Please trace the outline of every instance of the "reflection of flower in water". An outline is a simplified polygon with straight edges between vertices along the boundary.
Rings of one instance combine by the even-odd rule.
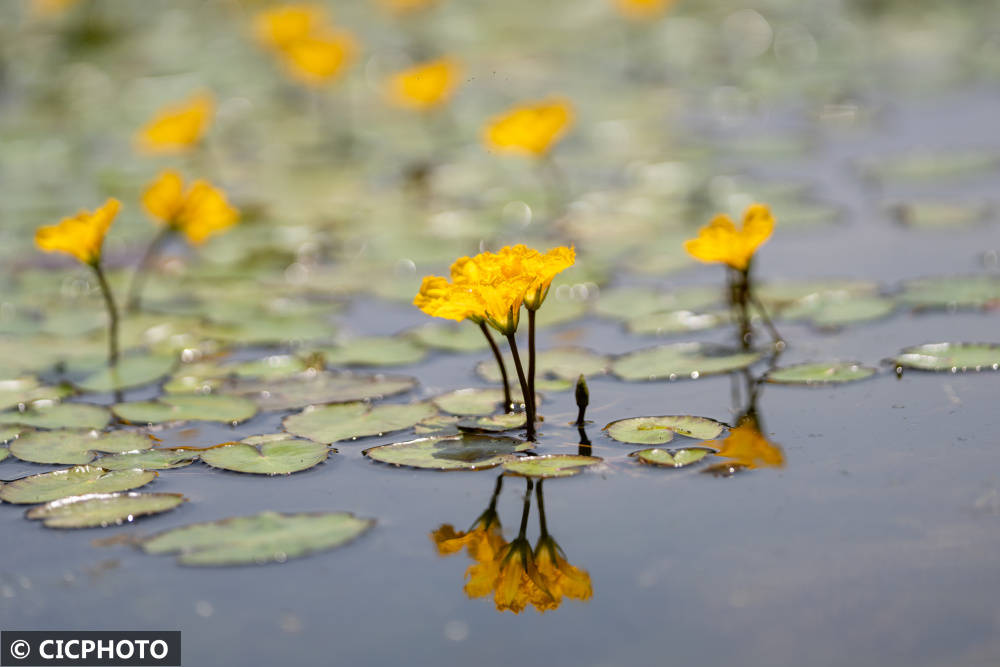
[[[730,466],[734,465],[750,469],[761,467],[784,467],[784,457],[782,449],[777,445],[769,441],[759,430],[758,422],[755,416],[748,414],[740,419],[738,425],[731,430],[728,436],[719,443],[720,448],[717,456],[731,460]]]
[[[552,599],[551,606],[538,610],[543,611],[549,608],[553,609],[559,606],[563,596],[583,601],[592,598],[593,590],[589,573],[570,564],[561,548],[550,535],[541,535],[536,545],[534,553],[537,568],[543,582]]]
[[[534,555],[526,538],[520,536],[505,547],[498,556],[499,570],[495,584],[494,601],[498,611],[511,611],[517,614],[524,610],[529,603],[541,612],[558,607],[560,603],[548,591],[537,566]]]

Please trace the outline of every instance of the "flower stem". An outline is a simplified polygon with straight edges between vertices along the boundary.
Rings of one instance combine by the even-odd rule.
[[[532,402],[528,397],[528,387],[523,368],[518,351],[515,334],[511,333],[506,336],[511,350],[524,400],[526,412],[526,423],[527,429],[526,436],[528,440],[534,441],[536,437],[535,432],[535,425]]]
[[[535,337],[536,322],[535,324],[536,310],[528,309],[528,322],[529,326],[528,331],[529,355],[527,376],[528,392],[525,396],[526,401],[530,401],[532,406],[531,411],[533,418],[537,416],[537,409],[535,389],[536,354]]]
[[[501,375],[503,384],[505,413],[510,413],[514,410],[510,392],[509,379],[501,353],[485,322],[480,320],[479,325],[480,329],[486,338],[488,342],[499,368]]]
[[[96,274],[104,299],[109,318],[109,353],[108,360],[109,366],[114,367],[117,365],[119,357],[118,330],[119,321],[118,312],[113,296],[103,271],[98,260],[91,264]]]
[[[750,348],[752,344],[752,329],[749,308],[749,270],[730,269],[729,280],[731,306],[736,310],[739,326],[739,334],[741,347],[745,350]]]
[[[519,538],[523,539],[525,537],[530,511],[530,505],[533,486],[533,482],[531,478],[526,478],[527,488],[524,499],[521,522],[519,530]]]
[[[153,262],[159,255],[161,249],[172,233],[172,228],[165,225],[149,244],[133,275],[129,288],[126,303],[126,312],[131,313],[137,312],[140,308],[142,291],[148,276],[149,269]]]
[[[544,479],[540,479],[535,490],[538,506],[539,517],[540,537],[543,538],[548,535],[547,523],[545,513],[543,494],[543,485]]]
[[[763,319],[765,325],[773,339],[774,344],[779,350],[784,348],[784,340],[774,326],[763,305],[752,292],[748,289],[749,300],[758,311]]]

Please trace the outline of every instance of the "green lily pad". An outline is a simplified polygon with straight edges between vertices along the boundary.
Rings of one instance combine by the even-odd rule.
[[[431,323],[409,330],[406,335],[421,345],[434,349],[456,352],[473,352],[488,349],[488,342],[478,327],[468,323]]]
[[[656,289],[644,287],[619,287],[602,291],[593,311],[600,316],[621,320],[628,320],[656,313],[680,310],[697,310],[723,302],[724,293],[720,287],[693,287],[676,290]]]
[[[544,478],[567,477],[578,474],[588,467],[602,463],[603,459],[598,457],[578,455],[552,454],[554,455],[528,456],[507,460],[502,464],[505,472],[525,477]]]
[[[467,416],[488,416],[503,407],[504,393],[502,389],[489,389],[469,388],[454,391],[434,397],[432,401],[440,410],[454,415]],[[515,404],[523,404],[523,398],[519,389],[511,388],[511,397]],[[536,401],[540,404],[542,399],[536,396]]]
[[[576,381],[580,374],[590,377],[606,373],[609,362],[609,358],[588,349],[577,347],[561,347],[538,351],[536,358],[536,389],[542,388],[541,382],[547,380]],[[501,375],[495,359],[491,358],[479,363],[476,367],[476,373],[486,381],[497,383],[501,382]],[[505,353],[504,360],[511,382],[516,383],[516,372],[512,357]],[[527,364],[527,358],[522,354],[522,363]],[[558,383],[561,388],[564,383]]]
[[[305,342],[322,341],[331,338],[335,329],[321,317],[307,316],[252,315],[246,322],[219,324],[204,327],[204,335],[226,342],[247,345],[297,344]]]
[[[621,379],[633,381],[665,379],[697,378],[702,376],[729,372],[750,366],[762,357],[762,353],[754,351],[743,351],[707,343],[679,343],[638,350],[624,355],[612,363],[611,371]]]
[[[10,445],[10,450],[13,455],[24,461],[47,464],[84,464],[93,461],[99,452],[116,454],[148,449],[154,444],[147,434],[128,431],[119,431],[108,433],[93,431],[34,431],[21,436]]]
[[[155,479],[158,473],[136,469],[108,471],[93,465],[83,465],[22,478],[0,487],[0,500],[16,504],[42,503],[57,499],[94,493],[109,493],[133,489],[144,485]]]
[[[919,308],[942,309],[955,309],[959,308],[978,309],[990,307],[1000,304],[1000,278],[994,276],[985,275],[977,276],[933,277],[904,282],[902,291],[898,296],[899,302]]]
[[[244,421],[254,416],[257,411],[257,406],[249,400],[238,396],[168,394],[155,401],[149,401],[115,404],[112,409],[118,418],[131,423],[159,423],[179,421],[215,421],[233,423]]]
[[[772,369],[766,375],[767,382],[782,384],[795,384],[814,385],[843,383],[856,381],[868,378],[877,372],[875,368],[862,365],[856,362],[824,362],[822,363],[806,363]]]
[[[199,453],[184,449],[163,449],[150,449],[138,452],[132,452],[102,457],[93,462],[94,465],[108,470],[121,470],[135,468],[146,470],[172,469],[187,466],[199,459]]]
[[[229,444],[204,450],[201,454],[202,461],[212,467],[246,473],[272,475],[293,473],[313,467],[326,460],[330,450],[326,445],[308,440],[290,439],[284,439],[275,441],[262,443],[257,446],[244,442]]]
[[[2,461],[6,459],[9,455],[9,449],[6,447],[0,447],[0,461]]]
[[[951,229],[968,227],[983,223],[993,215],[992,207],[988,204],[933,201],[896,204],[888,209],[890,213],[896,221],[905,226],[920,229]]]
[[[368,531],[374,524],[375,520],[358,518],[349,513],[339,512],[287,514],[264,512],[256,515],[188,525],[158,534],[143,541],[140,547],[148,554],[164,554],[177,553],[179,564],[195,566],[214,566],[280,563],[316,552],[329,550],[345,545]]]
[[[414,426],[414,433],[422,436],[426,435],[443,436],[458,435],[460,432],[457,425],[459,421],[458,416],[448,415],[435,415],[422,421]]]
[[[589,310],[588,302],[555,298],[551,293],[537,313],[536,318],[536,325],[539,329],[558,326],[574,321],[584,316]]]
[[[660,416],[631,418],[614,421],[603,427],[609,437],[620,442],[636,444],[663,444],[672,440],[675,434],[702,440],[711,440],[718,437],[727,426],[719,422],[705,417],[679,416]]]
[[[369,337],[353,339],[334,347],[320,349],[328,366],[401,366],[419,362],[426,356],[427,350],[410,339],[402,337]]]
[[[667,335],[712,329],[727,324],[729,320],[728,313],[696,313],[685,310],[661,312],[645,315],[627,320],[627,328],[630,333],[641,335]]]
[[[762,284],[755,289],[755,294],[768,309],[771,314],[804,303],[815,303],[873,296],[878,295],[879,285],[873,281],[837,280],[780,282]]]
[[[909,368],[928,371],[949,372],[955,373],[973,371],[996,370],[1000,369],[1000,344],[982,343],[932,343],[905,348],[892,361],[899,367]]]
[[[242,378],[268,379],[281,378],[295,375],[306,370],[306,363],[296,356],[288,355],[272,355],[267,357],[234,365],[225,369]]]
[[[0,426],[0,444],[6,444],[18,437],[18,436],[26,430],[18,426]]]
[[[918,152],[885,158],[863,166],[867,173],[882,180],[899,181],[914,181],[951,179],[968,175],[995,171],[1000,165],[1000,156],[992,152],[978,151],[954,151],[952,152]]]
[[[495,467],[506,461],[515,453],[533,447],[531,443],[504,437],[467,434],[454,436],[430,437],[404,442],[374,447],[364,450],[363,454],[373,460],[397,466],[436,470],[481,470]]]
[[[781,313],[784,319],[800,319],[807,320],[819,328],[836,328],[852,324],[882,319],[892,314],[896,308],[896,302],[892,299],[876,296],[844,296],[843,298],[817,299],[808,298],[792,305]]]
[[[436,414],[436,408],[428,403],[400,404],[386,404],[372,407],[365,403],[357,402],[308,408],[302,412],[285,418],[283,425],[288,432],[315,441],[329,444],[334,442],[368,436],[379,435],[409,428],[423,420]]]
[[[151,493],[126,492],[122,493],[94,493],[55,500],[38,507],[31,508],[26,513],[26,519],[42,520],[45,526],[51,528],[81,528],[114,526],[133,522],[136,518],[168,511],[187,501],[183,495],[174,493]]]
[[[172,371],[177,362],[176,358],[165,356],[130,356],[122,358],[114,368],[104,367],[73,384],[86,391],[99,392],[108,392],[145,385],[164,377]]]
[[[693,464],[716,452],[715,450],[702,447],[687,448],[670,450],[657,448],[644,449],[630,454],[643,463],[659,466],[677,468],[682,468]]]
[[[68,386],[42,386],[35,377],[28,376],[9,380],[0,380],[0,410],[4,410],[22,405],[29,405],[38,400],[51,401],[58,401],[72,392]]]
[[[457,428],[463,431],[496,432],[501,432],[518,429],[526,427],[526,415],[523,413],[505,413],[495,415],[463,418],[457,422]]]
[[[226,393],[243,396],[255,401],[261,409],[267,411],[305,408],[310,405],[351,402],[376,399],[404,393],[414,388],[418,382],[412,377],[307,371],[302,374],[270,381],[248,380],[239,380],[221,390]]]
[[[16,424],[38,428],[49,429],[102,429],[110,422],[110,413],[105,407],[81,403],[55,403],[37,402],[28,409],[22,412],[15,411],[0,413],[0,424]]]

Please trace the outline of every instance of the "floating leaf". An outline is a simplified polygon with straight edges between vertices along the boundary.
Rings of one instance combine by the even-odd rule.
[[[594,309],[596,314],[614,319],[627,320],[660,312],[683,310],[697,310],[723,302],[723,290],[713,287],[695,287],[672,291],[641,287],[620,287],[602,291]]]
[[[293,473],[313,467],[326,460],[330,450],[326,445],[308,440],[290,439],[282,439],[257,445],[244,442],[229,444],[204,450],[201,454],[202,461],[212,467],[246,473],[272,475]]]
[[[309,408],[300,413],[287,417],[282,424],[288,432],[315,441],[329,444],[337,441],[382,434],[409,428],[421,421],[436,414],[436,409],[430,403],[396,404],[379,405],[372,407],[365,403],[358,402]]]
[[[308,371],[299,375],[272,381],[241,380],[223,389],[226,393],[244,396],[253,400],[265,411],[303,408],[310,405],[318,405],[376,399],[407,392],[416,386],[416,380],[411,377],[319,372]]]
[[[9,451],[7,447],[0,447],[0,461],[2,461],[6,459],[9,455]]]
[[[45,526],[51,528],[75,528],[104,527],[132,522],[138,517],[165,512],[173,509],[187,500],[183,495],[174,493],[150,493],[127,492],[123,493],[94,493],[55,500],[38,507],[32,508],[26,512],[26,518],[43,521]]]
[[[971,151],[936,152],[916,152],[904,155],[887,157],[861,167],[870,175],[885,180],[938,180],[994,171],[1000,166],[1000,156],[991,152],[973,150]]]
[[[108,392],[135,387],[151,383],[169,374],[178,361],[173,357],[163,356],[128,356],[120,359],[119,363],[113,368],[106,366],[73,384],[86,391],[99,392]]]
[[[145,485],[154,479],[158,473],[134,469],[108,471],[92,465],[84,465],[56,471],[24,477],[0,487],[0,500],[17,504],[41,503],[63,498],[94,493],[109,493],[128,490]]]
[[[753,364],[763,356],[760,352],[738,350],[708,343],[678,343],[639,350],[623,355],[612,363],[612,373],[625,380],[646,380],[690,378],[695,379],[702,376],[740,370]]]
[[[672,440],[675,434],[702,440],[710,440],[716,438],[724,430],[725,425],[709,418],[694,416],[654,416],[630,418],[614,421],[603,427],[609,437],[620,442],[636,444],[663,444]]]
[[[146,470],[155,470],[179,468],[189,465],[199,458],[199,454],[190,450],[161,448],[102,457],[93,462],[94,465],[108,470],[121,470],[135,468]]]
[[[896,366],[928,371],[945,371],[954,373],[959,372],[993,370],[1000,370],[1000,344],[980,343],[932,343],[905,348],[893,360]]]
[[[606,373],[609,359],[591,350],[578,347],[561,347],[538,351],[536,358],[536,388],[541,388],[541,380],[558,380],[575,382],[580,374],[590,377]],[[490,358],[479,363],[476,368],[477,374],[488,382],[501,383],[501,375],[495,359]],[[516,382],[516,374],[512,356],[504,354],[504,360],[511,382]],[[522,357],[522,363],[527,363],[526,359]],[[562,387],[563,383],[557,385]]]
[[[295,375],[306,370],[306,363],[299,358],[291,355],[272,355],[261,359],[240,363],[223,369],[230,371],[237,376],[243,378],[266,379],[282,378]]]
[[[531,443],[503,437],[465,434],[457,436],[423,438],[411,441],[374,447],[366,450],[362,453],[374,460],[392,465],[435,470],[480,470],[494,467],[504,462],[515,453],[532,447]]]
[[[322,319],[312,316],[293,316],[253,315],[245,322],[213,325],[203,328],[206,336],[229,342],[248,345],[285,344],[327,340],[333,335],[333,327]]]
[[[845,296],[841,298],[814,299],[810,298],[797,302],[782,312],[783,319],[802,319],[810,321],[813,325],[822,328],[832,328],[881,319],[891,315],[896,308],[896,302],[891,299],[875,296]]]
[[[115,404],[112,409],[120,419],[133,423],[158,423],[180,421],[215,421],[233,423],[244,421],[254,416],[257,411],[256,405],[247,399],[236,396],[212,395],[194,395],[174,394],[164,396],[156,401],[149,401]]]
[[[470,417],[459,420],[457,424],[458,428],[464,431],[502,432],[526,427],[526,417],[524,413],[507,413],[488,416]]]
[[[440,409],[451,414],[463,416],[484,416],[492,414],[499,408],[503,408],[504,394],[503,389],[490,389],[468,388],[450,392],[433,398],[432,402]],[[523,398],[519,389],[511,388],[512,401],[518,404],[523,404]],[[540,404],[541,398],[536,396],[536,401]]]
[[[684,310],[648,314],[628,320],[627,327],[630,333],[641,335],[666,335],[711,329],[724,325],[730,320],[727,313],[696,313]]]
[[[687,448],[670,450],[658,448],[651,448],[631,453],[630,456],[634,456],[643,463],[660,466],[676,468],[686,467],[699,461],[709,455],[714,454],[716,450],[700,447]]]
[[[213,566],[279,563],[295,558],[345,545],[368,531],[376,522],[371,519],[361,519],[344,512],[285,514],[272,512],[264,512],[256,515],[188,525],[158,534],[144,540],[140,546],[148,554],[162,554],[177,553],[179,564],[197,566]]]
[[[417,363],[426,356],[427,350],[410,339],[399,337],[369,337],[354,339],[333,347],[320,350],[329,366],[399,366]]]
[[[991,307],[1000,304],[1000,277],[983,275],[977,276],[936,277],[912,280],[903,283],[903,290],[897,297],[902,303],[923,308],[936,308],[947,309],[964,308],[975,309]]]
[[[781,367],[768,371],[766,378],[768,382],[783,384],[798,384],[813,385],[843,383],[861,380],[870,377],[876,373],[876,369],[853,362],[823,362],[819,363],[803,363],[785,367]]]
[[[105,407],[81,403],[60,403],[48,404],[43,402],[34,404],[28,409],[23,412],[10,412],[0,413],[0,424],[16,424],[38,428],[51,429],[102,429],[110,422],[110,413]]]
[[[0,426],[0,444],[8,443],[18,437],[24,430],[23,428],[16,426]]]
[[[407,335],[418,343],[426,347],[455,352],[473,352],[488,349],[488,344],[486,339],[478,328],[468,323],[431,323],[408,331]]]
[[[20,460],[48,464],[84,464],[93,461],[99,452],[116,454],[151,448],[153,442],[147,434],[131,431],[119,431],[108,433],[93,431],[34,431],[21,436],[10,445],[10,452]]]
[[[598,457],[578,455],[553,454],[553,455],[529,456],[506,460],[503,464],[504,472],[527,477],[543,478],[566,477],[575,475],[581,472],[587,467],[602,463],[603,459]]]
[[[589,306],[588,302],[556,298],[553,293],[546,300],[543,307],[537,311],[536,325],[539,329],[562,325],[577,320],[588,312]]]
[[[30,376],[9,380],[0,380],[0,410],[4,410],[21,405],[27,405],[40,400],[57,401],[69,394],[71,390],[65,386],[53,387],[41,385],[35,377]]]
[[[992,216],[993,212],[990,204],[978,203],[967,203],[936,201],[923,201],[925,202],[903,203],[892,206],[889,211],[896,221],[909,227],[921,229],[949,229],[973,226],[982,223]]]

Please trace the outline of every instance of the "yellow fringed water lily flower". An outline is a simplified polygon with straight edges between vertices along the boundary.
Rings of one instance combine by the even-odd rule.
[[[718,443],[719,449],[717,456],[733,460],[733,464],[752,469],[760,467],[784,467],[784,457],[782,449],[770,441],[761,433],[756,419],[751,416],[745,416],[740,420],[738,425],[732,429],[727,437]]]
[[[724,263],[737,270],[746,271],[755,252],[771,235],[774,229],[775,221],[768,207],[763,204],[751,204],[744,213],[742,228],[737,229],[735,224],[727,215],[718,215],[707,225],[701,228],[697,237],[686,241],[684,246],[688,253],[700,261],[708,263]]]
[[[257,38],[267,47],[281,49],[296,41],[306,38],[319,31],[329,21],[324,7],[313,4],[293,4],[280,6],[261,11],[255,16],[254,25]]]
[[[575,263],[575,251],[573,247],[556,247],[543,254],[521,245],[507,249],[523,263],[528,274],[532,276],[531,283],[525,294],[524,304],[527,309],[538,311],[546,297],[552,281],[557,275]]]
[[[614,4],[621,14],[630,19],[639,20],[648,20],[656,18],[665,13],[677,0],[612,0]]]
[[[100,207],[92,212],[83,209],[74,216],[65,218],[55,225],[41,227],[36,231],[35,238],[36,245],[42,250],[48,252],[65,252],[75,257],[83,263],[96,267],[100,260],[104,239],[120,208],[120,201],[111,197]]]
[[[148,214],[156,220],[184,234],[190,243],[197,245],[202,243],[210,236],[224,231],[238,222],[240,213],[229,204],[223,192],[204,180],[196,181],[185,191],[182,175],[172,170],[166,170],[147,188],[142,197],[142,203]]]
[[[571,124],[574,116],[572,106],[566,99],[551,99],[544,101],[517,106],[490,121],[484,130],[484,140],[487,147],[500,151],[520,153],[540,157],[548,153],[551,148],[565,133]]]
[[[460,67],[451,59],[440,59],[433,61],[417,65],[402,71],[390,77],[387,88],[389,99],[395,104],[401,107],[422,111],[430,110],[442,105],[449,100],[456,86]]]
[[[549,609],[555,609],[560,605],[563,597],[584,601],[589,599],[594,595],[589,573],[570,564],[559,546],[550,535],[542,535],[536,545],[534,552],[536,566],[540,577],[551,597],[548,603],[537,609],[543,612]]]
[[[494,602],[498,611],[511,611],[517,615],[530,604],[541,612],[559,605],[547,589],[536,564],[534,555],[526,539],[521,536],[505,546],[498,555],[499,567],[494,590]]]
[[[280,50],[283,62],[291,74],[300,81],[308,85],[322,85],[337,79],[353,61],[357,51],[357,42],[351,34],[342,30],[326,30],[317,34],[291,42]]]
[[[169,153],[183,151],[198,143],[211,123],[215,107],[214,100],[211,95],[202,92],[177,105],[164,108],[146,125],[137,133],[137,143],[142,150],[152,153]]]

